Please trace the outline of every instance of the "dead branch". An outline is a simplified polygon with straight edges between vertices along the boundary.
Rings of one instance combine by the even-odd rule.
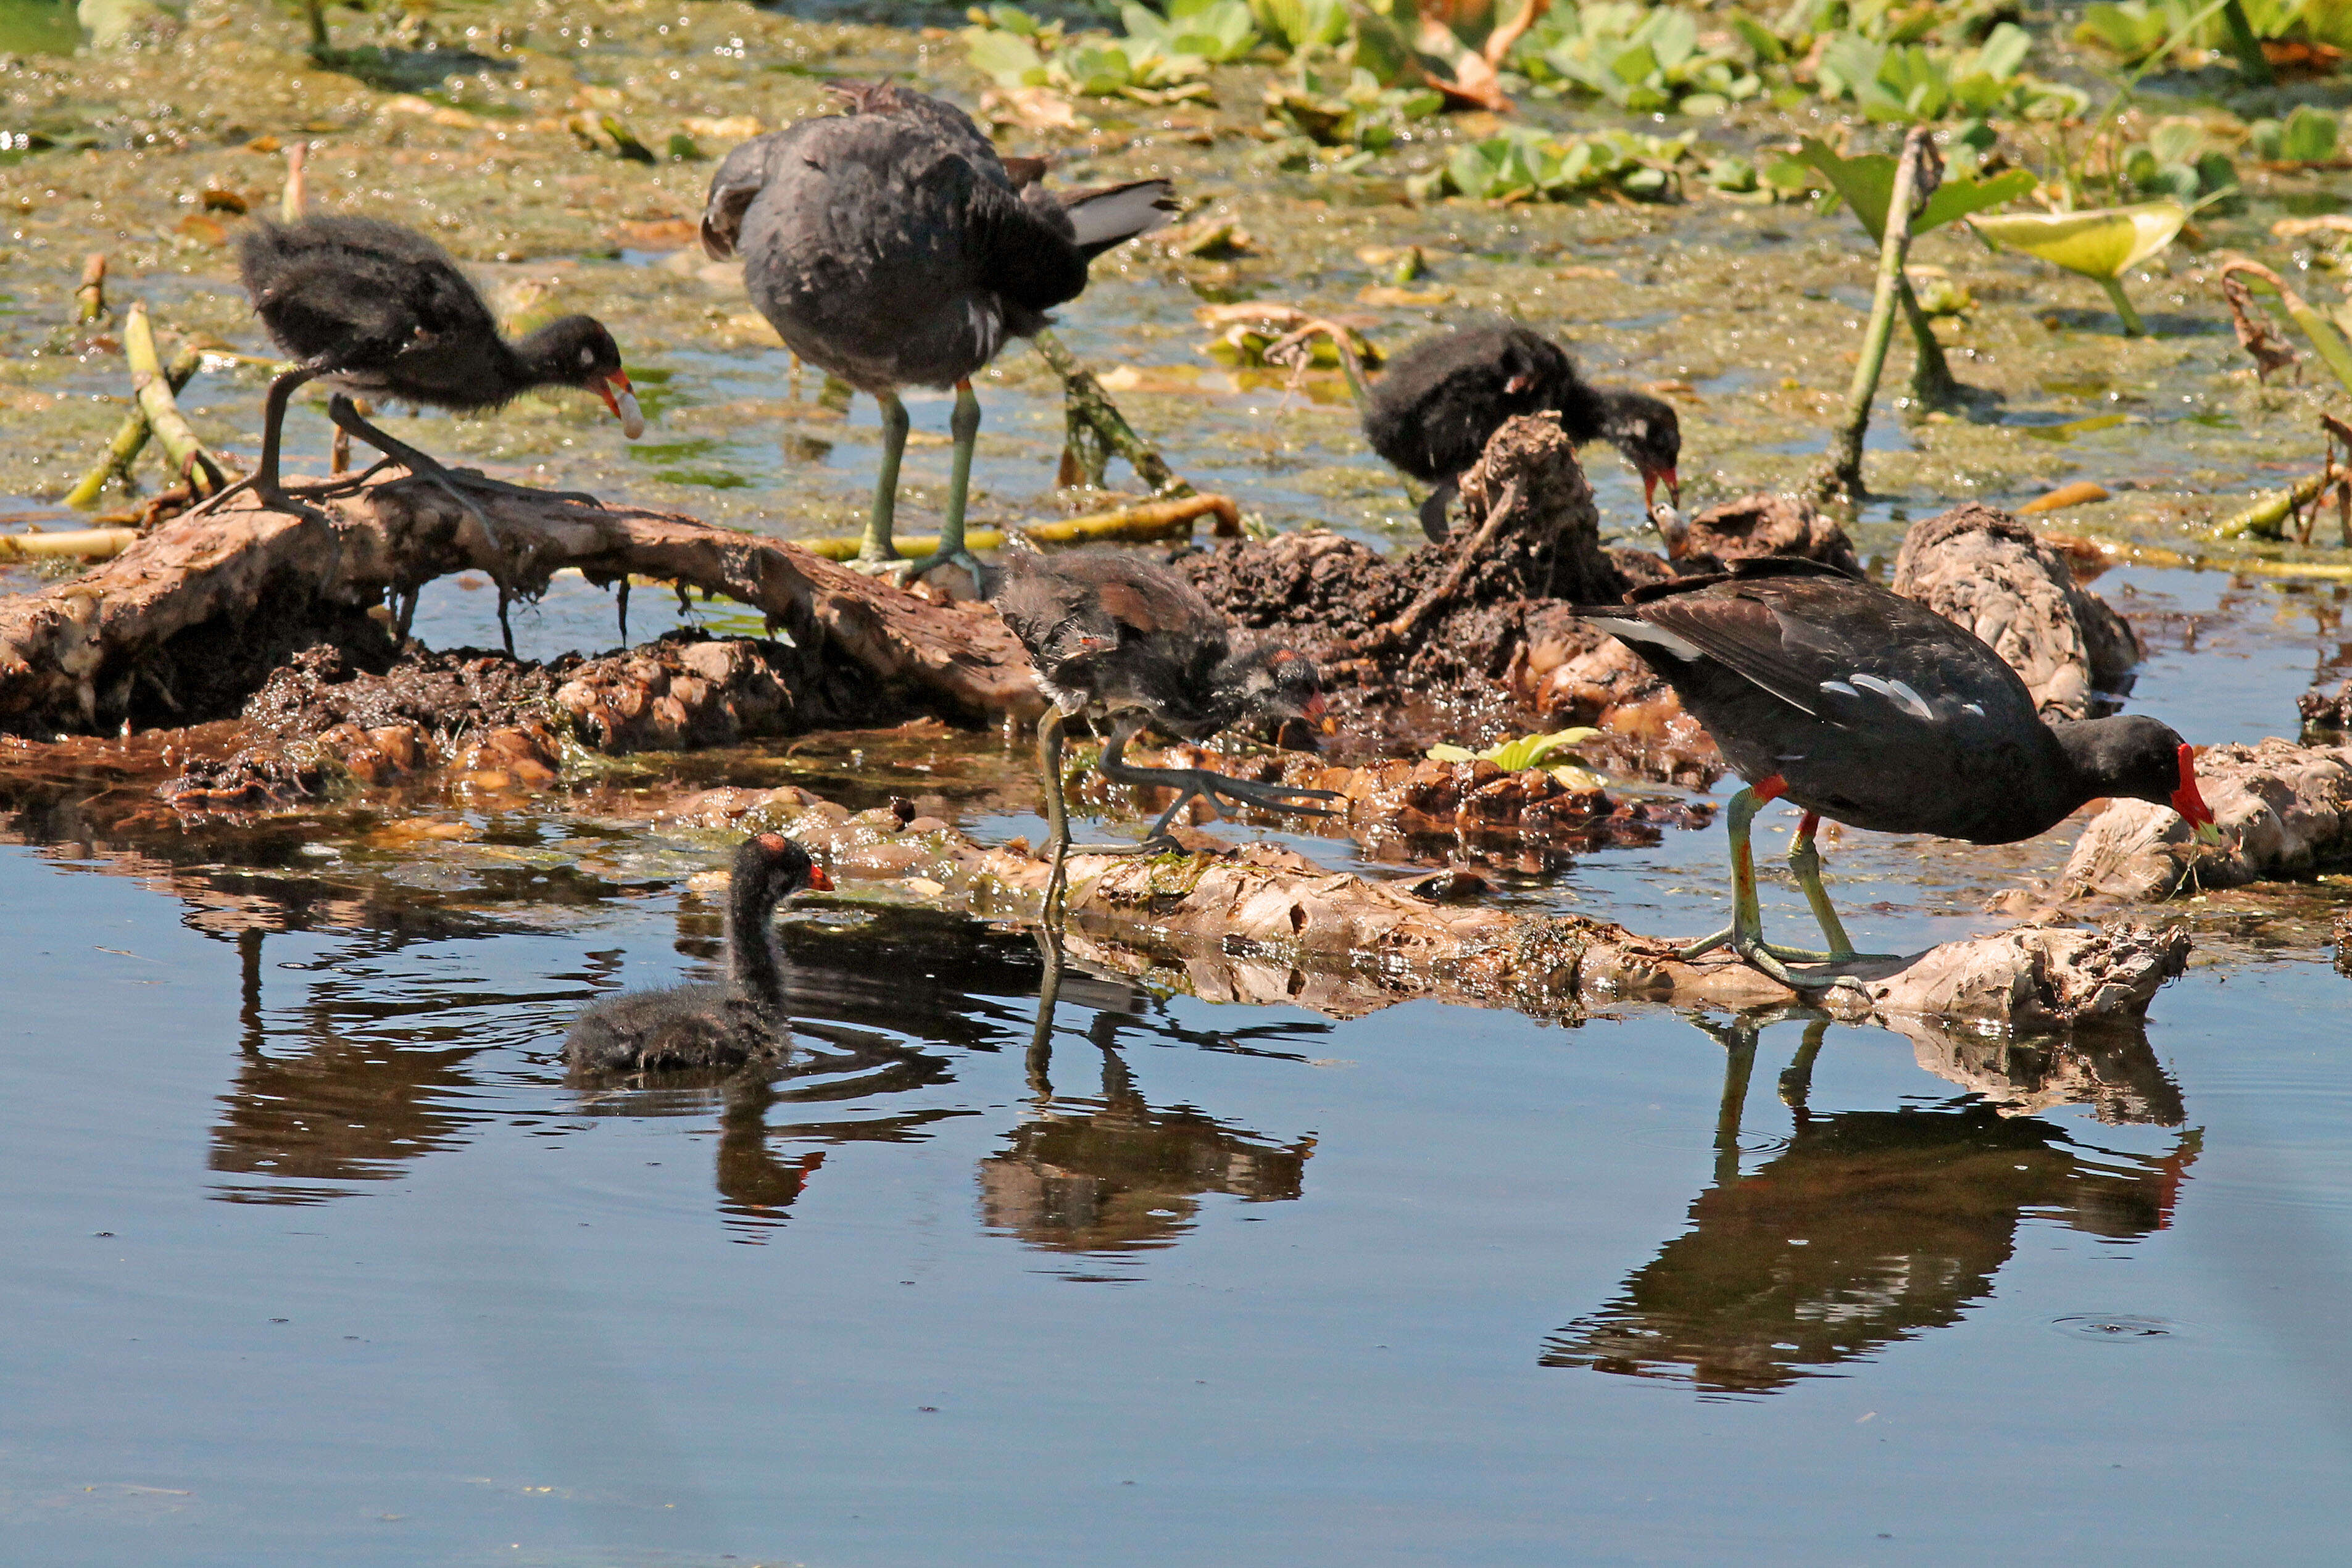
[[[542,591],[554,571],[572,566],[600,583],[640,576],[681,583],[754,606],[798,640],[817,639],[881,679],[919,692],[942,706],[977,716],[1035,713],[1042,706],[1027,659],[993,612],[983,606],[941,606],[824,561],[794,546],[661,512],[576,504],[551,495],[479,494],[508,549],[500,555],[439,487],[404,477],[363,484],[308,517],[269,510],[246,494],[218,510],[181,517],[103,566],[38,592],[0,601],[0,728],[34,733],[116,726],[124,718],[142,664],[181,637],[226,637],[214,657],[289,621],[344,619],[452,572],[480,570],[530,597]]]

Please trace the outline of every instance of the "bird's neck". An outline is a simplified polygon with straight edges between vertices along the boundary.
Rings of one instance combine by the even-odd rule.
[[[736,991],[747,999],[772,1009],[781,1007],[782,993],[782,960],[772,925],[776,899],[763,890],[742,886],[731,890],[726,920],[726,936],[730,960],[730,980]]]
[[[2129,760],[2121,740],[2130,732],[2126,719],[2112,717],[2080,721],[2058,721],[2048,726],[2072,785],[2071,799],[2061,817],[2071,812],[2087,800],[2132,792],[2124,787],[2124,771]]]
[[[500,340],[498,350],[505,378],[519,388],[577,382],[576,345],[569,339],[558,340],[553,328],[546,328],[509,343]]]

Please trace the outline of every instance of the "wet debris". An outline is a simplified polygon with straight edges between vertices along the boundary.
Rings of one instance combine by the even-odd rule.
[[[2087,897],[2139,902],[2162,898],[2185,888],[2225,889],[2260,881],[2298,878],[2352,861],[2352,747],[2303,747],[2274,737],[2252,747],[2235,744],[2209,747],[2197,758],[2200,784],[2225,840],[2221,847],[2198,844],[2187,824],[2167,808],[2126,800],[2113,802],[2088,823],[2060,876],[2040,895],[2065,899]],[[2006,909],[2034,896],[2021,890],[1999,901]]]
[[[1330,873],[1280,846],[1255,844],[1236,849],[1197,847],[1183,854],[1072,857],[1068,911],[1070,951],[1083,961],[1169,983],[1207,998],[1303,1006],[1346,1016],[1423,997],[1557,1015],[1632,1000],[1746,1009],[1788,1005],[1796,993],[1725,953],[1685,963],[1674,942],[1578,915],[1526,915],[1478,902],[1432,901],[1412,886]],[[1807,999],[1839,1019],[1952,1018],[1998,1030],[2050,1030],[2092,1020],[2137,1019],[2165,979],[2182,971],[2189,944],[2187,933],[2117,923],[2099,931],[2039,925],[1946,944],[1908,958],[1856,962]],[[962,906],[982,916],[1035,921],[1051,868],[1022,841],[986,848],[934,818],[904,821],[887,806],[855,813],[798,789],[717,790],[674,803],[662,819],[671,824],[784,832],[806,847],[841,884]]]
[[[1912,526],[1897,558],[1892,590],[1938,612],[1987,642],[2026,681],[2045,719],[2084,719],[2112,711],[2130,686],[2143,651],[2126,622],[2096,595],[2076,585],[2067,556],[2039,540],[2030,528],[1995,508],[1969,502]]]
[[[1201,746],[1181,744],[1152,753],[1130,749],[1129,757],[1143,766],[1203,769],[1287,789],[1332,790],[1341,798],[1334,804],[1347,831],[1368,842],[1401,836],[1424,844],[1423,854],[1446,854],[1456,845],[1505,853],[1518,841],[1560,852],[1655,845],[1666,828],[1696,828],[1713,820],[1711,802],[1614,798],[1604,789],[1565,781],[1555,769],[1540,767],[1507,770],[1488,760],[1387,759],[1360,766],[1330,765],[1312,755],[1290,751],[1236,756]],[[1090,775],[1076,790],[1080,798],[1100,806],[1110,803],[1116,789],[1098,775]]]
[[[1791,493],[1758,493],[1708,507],[1690,518],[1676,539],[1676,570],[1684,575],[1721,570],[1733,559],[1764,556],[1792,556],[1819,561],[1856,577],[1863,576],[1863,566],[1842,526],[1822,514],[1810,497]]]
[[[343,780],[373,787],[437,768],[454,768],[477,789],[545,789],[558,783],[568,744],[607,754],[688,750],[800,733],[814,720],[826,727],[871,720],[896,708],[878,686],[816,669],[799,650],[770,640],[719,637],[684,627],[635,649],[594,658],[568,655],[546,665],[475,648],[437,653],[413,647],[399,658],[362,660],[334,643],[309,647],[271,674],[241,715],[260,734],[229,758],[195,759],[157,792],[180,810],[214,811],[281,809],[320,796]]]
[[[2352,733],[2352,678],[2330,687],[2324,684],[2315,686],[2296,699],[2305,740],[2341,738]]]

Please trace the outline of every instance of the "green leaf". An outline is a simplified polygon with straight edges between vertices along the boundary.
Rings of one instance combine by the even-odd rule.
[[[2015,214],[1971,218],[1971,226],[1996,247],[2015,249],[2078,274],[2104,281],[2116,280],[2169,244],[2188,219],[2188,209],[2177,201],[2165,199],[2118,208],[2064,214]]]
[[[1772,64],[1785,63],[1788,57],[1786,49],[1779,38],[1760,23],[1743,11],[1733,11],[1730,19],[1732,27],[1762,62]]]
[[[2328,162],[2335,156],[2339,127],[2336,118],[2310,105],[2297,105],[2285,120],[2280,131],[2278,158],[2285,162],[2315,163]]]
[[[1024,38],[1013,33],[989,28],[971,27],[962,30],[971,67],[1002,86],[1011,88],[1043,85],[1045,80],[1045,66],[1035,48]]]
[[[1793,160],[1817,172],[1853,208],[1874,244],[1883,238],[1885,216],[1892,193],[1895,159],[1885,153],[1843,159],[1817,139],[1806,138]],[[1911,233],[1916,235],[2015,199],[2032,191],[2036,182],[2030,171],[2013,170],[1990,178],[1948,175],[1912,221]],[[1777,174],[1769,176],[1777,184],[1783,183]]]

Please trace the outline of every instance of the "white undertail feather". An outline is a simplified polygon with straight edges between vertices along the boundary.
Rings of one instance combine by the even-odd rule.
[[[1156,230],[1173,220],[1172,188],[1165,182],[1152,181],[1085,199],[1065,210],[1076,231],[1076,244],[1082,248],[1108,244]]]
[[[1696,662],[1705,658],[1702,651],[1685,638],[1640,620],[1597,616],[1588,616],[1590,623],[1599,626],[1627,642],[1656,647],[1683,660]]]

